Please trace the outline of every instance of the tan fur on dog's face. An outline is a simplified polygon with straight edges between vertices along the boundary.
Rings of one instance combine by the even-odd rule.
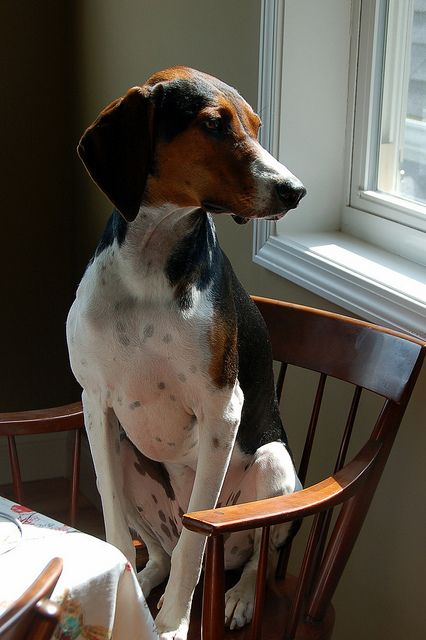
[[[144,200],[147,204],[159,205],[169,201],[183,207],[203,207],[203,203],[211,202],[221,206],[227,212],[239,213],[246,210],[252,202],[256,188],[256,182],[250,168],[256,156],[255,143],[259,126],[257,120],[244,125],[232,105],[221,105],[224,101],[218,96],[217,105],[207,107],[200,112],[190,126],[171,141],[157,140],[155,155],[155,173],[149,177]],[[226,123],[227,132],[219,136],[209,128],[216,119]]]
[[[229,213],[245,218],[277,216],[283,214],[288,209],[275,192],[274,185],[276,181],[288,181],[290,191],[298,181],[295,177],[266,153],[257,140],[261,122],[250,106],[234,89],[207,75],[184,68],[175,70],[179,77],[166,81],[177,86],[172,99],[176,101],[175,108],[179,112],[179,84],[184,95],[188,82],[197,87],[198,94],[205,92],[205,103],[184,129],[170,140],[157,137],[154,161],[154,174],[148,178],[144,202],[151,205],[160,205],[167,201],[183,207],[200,207],[215,211]],[[165,75],[157,74],[148,83],[154,82],[154,89],[174,74],[169,70]]]

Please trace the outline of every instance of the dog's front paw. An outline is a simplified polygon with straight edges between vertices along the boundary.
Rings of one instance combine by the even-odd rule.
[[[186,640],[188,631],[188,625],[180,625],[178,629],[171,631],[166,631],[162,632],[157,627],[159,634],[160,640]]]
[[[231,630],[242,627],[251,621],[253,613],[253,609],[255,592],[255,574],[249,574],[242,577],[238,583],[232,588],[227,591],[225,597],[225,623]]]
[[[165,597],[164,593],[159,601],[157,606],[160,610],[155,620],[155,623],[161,640],[186,640],[188,632],[189,622],[189,618],[184,614],[182,609],[179,613],[176,601],[169,605],[170,599]]]
[[[161,612],[160,612],[155,621],[156,626],[159,634],[160,640],[186,640],[188,632],[188,623],[186,620],[182,620],[179,625],[174,626],[174,625],[169,626],[166,621],[162,619]]]

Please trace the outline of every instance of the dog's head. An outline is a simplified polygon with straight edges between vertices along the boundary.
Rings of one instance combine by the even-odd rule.
[[[129,222],[136,217],[142,204],[154,207],[171,202],[179,207],[199,207],[213,213],[230,213],[240,222],[253,218],[279,219],[290,209],[295,208],[306,192],[301,182],[263,148],[257,139],[261,121],[237,91],[213,77],[186,67],[175,67],[155,74],[142,86],[130,89],[126,95],[116,100],[103,110],[95,122],[85,132],[78,146],[78,152],[92,178]]]

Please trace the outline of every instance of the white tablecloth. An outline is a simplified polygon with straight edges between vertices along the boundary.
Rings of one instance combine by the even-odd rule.
[[[52,558],[57,556],[63,558],[63,571],[51,599],[63,603],[63,612],[60,625],[54,636],[55,640],[158,640],[154,622],[132,568],[122,553],[114,547],[98,539],[78,531],[10,501],[0,496],[0,512],[17,519],[22,524],[22,537],[10,550],[4,540],[11,527],[0,521],[0,615],[35,579]]]

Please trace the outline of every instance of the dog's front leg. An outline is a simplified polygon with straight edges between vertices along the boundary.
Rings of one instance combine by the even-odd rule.
[[[224,390],[216,391],[209,397],[197,415],[199,426],[199,448],[196,472],[188,510],[189,512],[212,508],[216,505],[231,456],[240,420],[243,401],[243,395],[237,381],[235,387],[225,392]],[[156,619],[156,624],[162,640],[185,640],[188,629],[190,611],[194,590],[200,576],[205,543],[204,536],[183,529],[181,535],[172,555],[170,577],[162,601],[162,608]]]
[[[130,562],[135,566],[135,551],[124,513],[123,480],[120,462],[119,425],[113,410],[104,405],[99,397],[84,391],[82,397],[85,420],[85,424],[95,468],[98,489],[101,496],[107,541],[120,549]]]

